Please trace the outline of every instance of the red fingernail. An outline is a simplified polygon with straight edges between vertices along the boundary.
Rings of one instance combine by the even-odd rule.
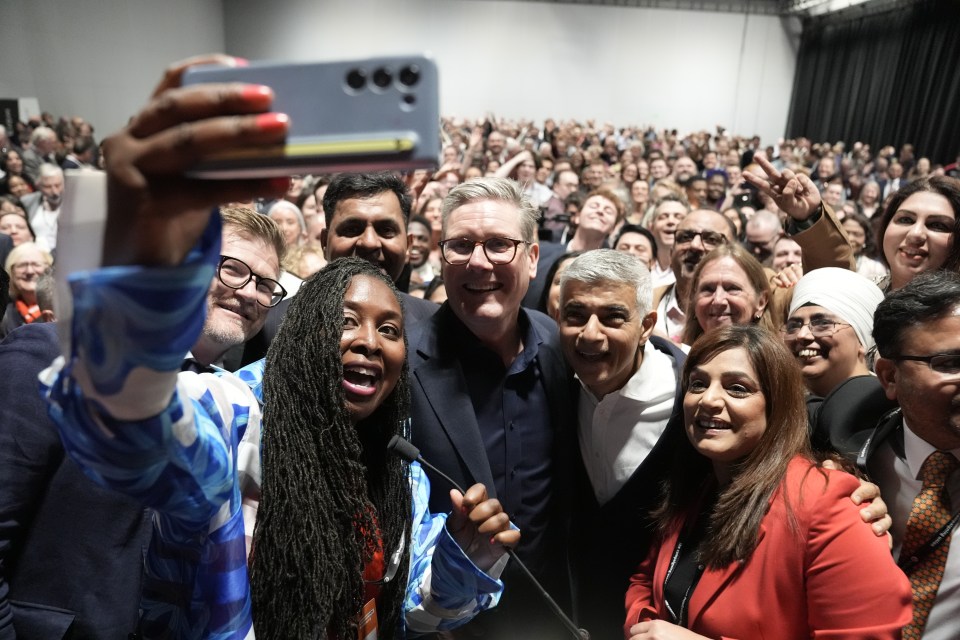
[[[238,67],[245,67],[249,66],[249,60],[245,58],[239,57],[233,57],[234,65]]]
[[[490,540],[490,544],[492,545],[496,543],[495,538],[496,537],[491,537]]]
[[[285,130],[289,123],[289,117],[283,113],[276,113],[273,112],[261,114],[256,117],[256,127],[262,132],[279,132]]]
[[[247,85],[242,88],[241,95],[243,100],[249,102],[261,102],[267,99],[271,99],[273,95],[272,89],[264,85]]]

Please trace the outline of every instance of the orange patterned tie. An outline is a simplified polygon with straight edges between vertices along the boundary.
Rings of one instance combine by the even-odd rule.
[[[960,464],[957,458],[947,452],[935,451],[924,462],[920,472],[923,487],[914,501],[911,513],[907,521],[906,532],[900,558],[909,558],[925,545],[951,518],[950,498],[944,488],[947,478]],[[942,579],[950,544],[949,539],[919,561],[909,574],[912,588],[914,609],[912,622],[903,629],[903,640],[918,640],[922,637],[925,625]]]

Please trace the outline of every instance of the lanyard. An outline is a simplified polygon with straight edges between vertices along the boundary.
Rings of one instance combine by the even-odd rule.
[[[953,529],[960,521],[960,512],[958,512],[928,540],[908,558],[900,558],[897,565],[908,575],[912,572],[921,561],[947,541]]]

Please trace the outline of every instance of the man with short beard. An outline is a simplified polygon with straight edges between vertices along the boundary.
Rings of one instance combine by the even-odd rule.
[[[64,177],[62,169],[57,165],[46,163],[41,165],[37,183],[38,191],[24,197],[22,201],[37,240],[45,244],[50,251],[56,248],[58,222],[64,187]]]

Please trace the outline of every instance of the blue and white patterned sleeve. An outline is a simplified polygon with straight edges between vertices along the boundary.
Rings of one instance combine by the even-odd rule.
[[[122,492],[155,509],[154,533],[145,563],[141,627],[144,637],[189,637],[244,638],[253,632],[237,461],[256,454],[260,432],[260,408],[248,385],[232,376],[179,371],[184,358],[199,336],[204,323],[207,294],[220,251],[220,220],[214,214],[201,240],[180,266],[163,268],[113,267],[69,276],[74,305],[70,352],[41,374],[41,387],[67,452],[91,479],[103,486]],[[257,499],[259,487],[250,486],[243,493]]]
[[[413,499],[413,542],[411,550],[411,564],[405,603],[405,619],[407,631],[413,634],[453,629],[469,621],[480,612],[493,607],[498,603],[503,587],[499,577],[506,565],[508,556],[504,555],[487,574],[475,566],[446,530],[447,514],[430,514],[428,503],[430,490],[429,481],[419,464],[415,462],[410,464],[410,471]]]

